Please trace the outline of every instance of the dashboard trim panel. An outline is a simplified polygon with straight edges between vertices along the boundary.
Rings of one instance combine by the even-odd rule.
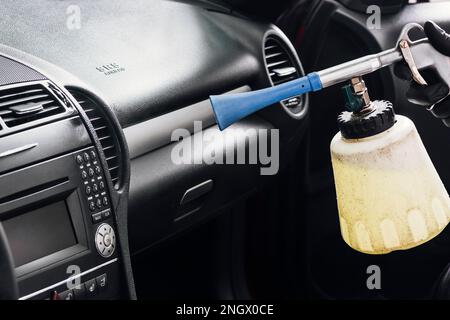
[[[55,288],[68,282],[86,275],[118,261],[118,258],[114,258],[106,262],[83,272],[77,275],[69,277],[69,278],[39,290],[19,298],[19,300],[27,300]]]
[[[209,99],[207,99],[189,106],[143,122],[128,127],[123,130],[128,144],[130,155],[130,159],[134,159],[140,156],[165,145],[171,143],[170,137],[173,131],[180,128],[188,130],[191,134],[195,133],[193,127],[194,121],[201,121],[203,130],[213,125],[217,122],[216,121],[210,103]],[[235,89],[226,93],[238,93],[247,92],[251,90],[250,86],[246,85]]]

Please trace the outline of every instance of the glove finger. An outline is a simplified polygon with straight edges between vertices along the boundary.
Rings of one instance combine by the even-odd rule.
[[[450,35],[447,33],[440,27],[432,21],[427,21],[424,25],[424,29],[425,33],[429,39],[431,44],[440,52],[445,55],[450,56]]]
[[[412,74],[408,65],[403,61],[402,61],[395,64],[394,69],[394,74],[401,79],[413,81]],[[436,71],[432,68],[426,68],[419,71],[428,84],[431,85],[435,84],[440,83],[443,81],[442,79]]]
[[[430,112],[436,117],[442,119],[450,118],[450,101],[449,99],[445,99],[445,100],[439,103],[438,103],[431,107]]]
[[[450,118],[447,118],[442,120],[444,124],[448,127],[450,127]]]
[[[444,83],[439,83],[431,85],[425,86],[420,85],[414,82],[412,82],[406,94],[407,99],[411,102],[415,104],[427,107],[431,106],[435,104],[439,101],[444,98],[449,94],[449,90],[448,86]]]
[[[410,81],[412,78],[411,72],[407,64],[403,61],[399,62],[394,65],[394,73],[397,77],[401,79]]]

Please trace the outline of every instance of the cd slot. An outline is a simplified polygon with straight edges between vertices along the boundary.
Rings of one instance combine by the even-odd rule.
[[[62,156],[7,173],[0,176],[0,217],[3,218],[4,214],[8,214],[42,201],[50,201],[54,198],[64,194],[68,194],[79,187],[81,178],[79,172],[77,164],[75,160],[75,155],[72,153],[67,155]]]
[[[80,118],[78,116],[71,118],[62,120],[25,131],[5,136],[0,139],[0,173],[5,173],[46,160],[53,157],[80,149],[89,145],[91,142],[89,135]]]
[[[69,179],[66,177],[60,179],[42,184],[13,194],[2,198],[0,198],[0,206],[6,203],[21,200],[25,199],[24,198],[32,196],[42,192],[51,191],[51,190],[62,186],[68,183]]]

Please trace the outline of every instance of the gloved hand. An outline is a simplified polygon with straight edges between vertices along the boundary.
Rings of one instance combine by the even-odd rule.
[[[403,61],[394,67],[394,71],[397,76],[405,80],[409,80],[410,84],[406,94],[407,99],[412,103],[427,107],[430,112],[437,118],[441,119],[447,127],[450,127],[450,89],[447,84],[441,80],[433,70],[419,70],[429,85],[425,86],[417,84],[412,78],[411,73],[407,65]],[[427,21],[424,26],[425,33],[432,45],[440,52],[445,55],[450,56],[450,35],[433,22]],[[449,57],[448,63],[450,63],[450,59]]]

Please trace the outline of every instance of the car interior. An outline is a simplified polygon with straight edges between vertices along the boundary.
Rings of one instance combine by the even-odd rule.
[[[450,299],[450,233],[447,229],[431,241],[413,249],[372,256],[351,249],[341,238],[329,143],[338,130],[337,118],[346,105],[339,85],[277,103],[239,121],[223,131],[218,128],[208,96],[252,91],[285,83],[314,71],[393,47],[405,23],[432,20],[450,31],[450,1],[284,0],[133,0],[70,0],[2,1],[0,27],[0,299],[39,300],[89,300],[208,299],[231,300],[266,299],[386,299]],[[450,154],[446,145],[450,131],[422,108],[413,105],[405,98],[406,82],[396,77],[391,66],[363,77],[373,99],[390,100],[396,112],[412,119],[447,190],[450,186]],[[279,161],[277,174],[262,176],[259,163],[174,163],[173,150],[192,140],[214,145],[203,133],[208,132],[218,139],[231,137],[236,145],[223,145],[224,153],[250,149],[246,129],[258,129],[258,140],[270,140],[271,129],[279,131]],[[375,265],[382,270],[381,287],[374,291],[367,287],[368,267]],[[375,3],[380,10],[381,27],[373,28],[368,22],[368,4]],[[185,139],[174,139],[174,131],[183,129]],[[192,157],[201,157],[203,150],[192,147]]]

